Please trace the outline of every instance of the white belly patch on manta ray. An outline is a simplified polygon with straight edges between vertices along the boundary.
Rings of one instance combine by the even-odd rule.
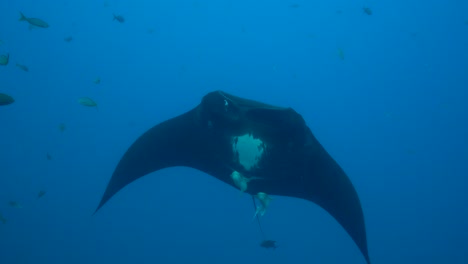
[[[242,166],[245,170],[249,171],[254,168],[258,167],[259,162],[263,157],[265,151],[266,145],[261,139],[255,138],[250,134],[245,134],[241,136],[236,136],[232,138],[232,150],[235,158],[235,162]]]

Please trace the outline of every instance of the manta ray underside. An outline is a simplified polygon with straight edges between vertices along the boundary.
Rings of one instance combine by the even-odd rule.
[[[278,107],[234,96],[221,91],[215,91],[205,95],[200,104],[190,111],[156,125],[141,136],[131,145],[118,164],[96,211],[100,209],[110,198],[127,185],[141,177],[164,168],[176,166],[185,166],[200,170],[234,187],[239,188],[232,175],[240,175],[241,179],[245,179],[245,192],[254,195],[261,192],[271,195],[287,196],[301,198],[315,203],[324,209],[337,220],[355,242],[366,260],[370,264],[363,211],[356,191],[347,175],[316,139],[300,114],[289,108]]]

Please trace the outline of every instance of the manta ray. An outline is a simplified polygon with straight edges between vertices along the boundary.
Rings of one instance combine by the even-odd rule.
[[[253,196],[261,193],[271,195],[294,197],[313,202],[328,212],[346,231],[358,247],[368,264],[370,264],[363,211],[356,190],[344,171],[319,142],[309,128],[301,115],[291,108],[285,108],[235,96],[222,91],[213,91],[203,97],[200,104],[187,112],[157,124],[142,135],[132,144],[120,160],[97,208],[96,212],[118,192],[127,185],[144,176],[165,168],[180,166],[190,167],[199,170],[220,180]]]

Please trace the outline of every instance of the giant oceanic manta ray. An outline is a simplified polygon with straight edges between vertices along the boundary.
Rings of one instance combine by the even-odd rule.
[[[352,238],[369,264],[369,259],[365,226],[362,208],[356,191],[347,175],[316,139],[300,114],[289,108],[283,108],[234,96],[222,91],[215,91],[205,95],[200,104],[190,111],[158,124],[139,137],[130,147],[121,159],[114,172],[96,212],[113,196],[124,187],[139,178],[148,174],[168,167],[185,166],[200,170],[234,187],[239,188],[252,195],[262,192],[267,194],[300,198],[316,203],[336,219]],[[244,186],[235,181],[234,174],[240,177]]]

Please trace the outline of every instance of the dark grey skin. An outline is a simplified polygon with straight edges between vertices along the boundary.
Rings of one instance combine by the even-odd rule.
[[[134,142],[120,160],[112,176],[96,212],[116,193],[130,183],[148,174],[168,167],[181,166],[191,167],[206,173],[236,188],[230,175],[234,170],[250,179],[246,192],[252,195],[262,192],[272,195],[295,197],[316,203],[336,219],[352,238],[366,260],[370,264],[363,211],[356,191],[347,175],[316,139],[300,114],[289,108],[278,107],[234,96],[221,91],[215,91],[204,96],[200,104],[188,112],[158,124],[146,132]],[[248,133],[263,142],[263,154],[255,166],[248,170],[239,161],[239,151],[233,150],[239,137]]]

